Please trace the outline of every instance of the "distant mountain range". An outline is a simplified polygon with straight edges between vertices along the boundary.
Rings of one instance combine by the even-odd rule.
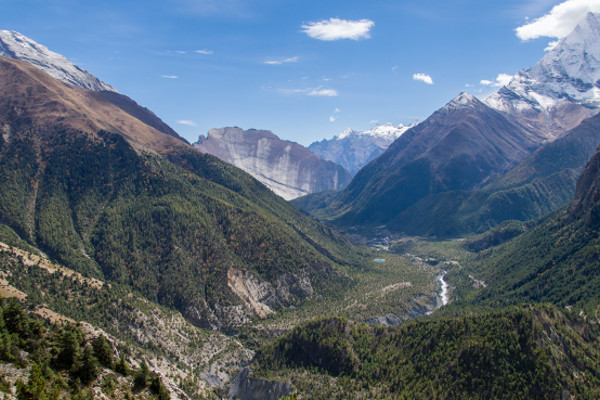
[[[251,129],[246,131],[236,127],[229,127],[220,129],[211,129],[206,137],[200,136],[199,140],[193,144],[195,148],[204,153],[211,154],[249,173],[283,198],[289,200],[311,193],[344,188],[351,181],[351,174],[341,166],[317,157],[303,146],[293,142],[282,140],[270,131]]]
[[[501,113],[487,106],[476,98],[466,93],[462,93],[424,121],[404,133],[383,154],[359,171],[347,188],[334,196],[333,201],[327,203],[324,210],[311,210],[315,212],[323,212],[332,217],[338,223],[345,225],[384,225],[416,202],[432,194],[454,190],[470,190],[480,188],[514,167],[539,145],[538,140],[510,121]],[[301,208],[311,201],[310,196],[297,202]]]
[[[407,126],[401,124],[397,125],[389,123],[378,125],[371,129],[366,131],[359,131],[348,129],[331,139],[324,139],[321,141],[313,143],[307,148],[321,158],[343,166],[354,176],[361,168],[384,152],[391,143],[398,138],[409,129],[415,126],[417,122]]]
[[[338,193],[311,195],[296,201],[297,205],[319,217],[343,226],[386,226],[397,231],[441,233],[449,234],[452,219],[458,222],[456,232],[485,230],[507,217],[532,218],[564,204],[572,193],[575,176],[585,161],[576,156],[577,162],[566,167],[559,162],[546,164],[553,171],[546,170],[544,187],[529,193],[527,201],[515,203],[508,214],[502,202],[488,203],[490,192],[484,191],[468,198],[476,202],[465,203],[465,193],[487,186],[501,188],[504,184],[490,185],[514,168],[530,154],[545,143],[552,141],[600,110],[600,24],[598,14],[589,14],[572,33],[558,43],[538,64],[517,74],[509,84],[483,102],[464,92],[421,123],[405,132],[380,156],[360,170],[346,189]],[[594,134],[588,134],[589,141],[560,141],[548,151],[555,157],[589,154],[596,144]],[[467,207],[469,214],[479,207],[485,207],[485,213],[464,224],[465,214],[454,214]],[[530,163],[519,166],[520,176],[539,176],[535,170],[540,164]],[[582,149],[565,148],[562,155],[561,145],[568,146],[584,145]],[[505,183],[509,180],[520,181],[514,177],[503,178]],[[442,193],[463,192],[449,197]],[[553,196],[550,202],[545,196]]]

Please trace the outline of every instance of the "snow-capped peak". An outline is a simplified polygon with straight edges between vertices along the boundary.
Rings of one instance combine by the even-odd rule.
[[[486,99],[488,105],[501,111],[514,112],[525,111],[529,109],[545,112],[551,107],[564,101],[568,101],[595,108],[600,107],[600,87],[598,83],[600,78],[600,14],[589,13],[568,36],[562,39],[535,65],[516,74],[508,85]]]
[[[360,136],[366,136],[377,137],[389,140],[394,140],[401,136],[405,132],[416,125],[419,121],[415,121],[415,122],[407,126],[402,124],[394,124],[390,123],[380,124],[376,124],[372,129],[363,131],[359,131],[351,129],[347,129],[343,131],[339,134],[334,137],[334,139],[340,140],[344,139],[353,135]]]
[[[15,31],[4,30],[0,30],[0,55],[27,62],[37,67],[55,78],[71,85],[94,91],[117,91],[109,85],[101,81],[93,75],[69,61],[63,56],[50,50],[44,46],[37,43],[31,39]]]
[[[464,108],[475,107],[481,104],[480,100],[479,100],[474,96],[468,93],[463,91],[457,96],[444,106],[441,110],[452,110]]]

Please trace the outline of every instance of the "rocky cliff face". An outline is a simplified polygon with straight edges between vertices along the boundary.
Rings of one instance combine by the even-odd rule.
[[[584,119],[597,114],[600,104],[600,18],[598,14],[589,13],[585,19],[579,23],[572,33],[563,39],[535,65],[516,74],[508,85],[486,99],[486,104],[515,118],[535,134],[547,140],[552,140],[561,134],[575,127]]]
[[[570,211],[572,218],[584,217],[587,226],[592,227],[598,227],[600,224],[600,148],[592,157],[586,166],[577,183],[575,194]]]
[[[350,173],[342,167],[331,162],[320,159],[301,145],[280,139],[270,131],[250,129],[246,131],[236,127],[228,127],[219,129],[211,129],[206,137],[202,136],[194,143],[194,147],[204,153],[211,154],[249,173],[283,198],[289,200],[314,192],[339,189],[345,187],[351,179]]]

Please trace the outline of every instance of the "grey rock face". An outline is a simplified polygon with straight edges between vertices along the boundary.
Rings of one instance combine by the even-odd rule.
[[[276,400],[291,394],[291,388],[287,383],[250,378],[248,369],[244,367],[232,382],[230,386],[229,399],[250,400]]]
[[[202,136],[193,146],[202,152],[211,154],[249,173],[283,198],[289,200],[311,193],[327,190],[336,190],[344,187],[352,180],[349,172],[339,165],[321,159],[299,144],[280,139],[270,131],[250,129],[246,131],[236,127],[229,127],[218,129],[211,129],[206,137]]]

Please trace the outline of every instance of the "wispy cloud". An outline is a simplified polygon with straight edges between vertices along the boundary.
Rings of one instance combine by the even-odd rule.
[[[190,120],[179,120],[175,122],[179,123],[178,124],[190,126],[192,127],[196,127],[197,125],[194,121]]]
[[[430,75],[422,73],[417,73],[413,74],[413,80],[421,81],[427,84],[432,85],[434,83],[432,78]]]
[[[312,89],[306,94],[309,96],[318,96],[333,97],[338,96],[338,94],[337,90],[333,89],[327,89],[315,88],[317,89]]]
[[[318,87],[319,88],[295,89],[279,89],[278,92],[285,94],[304,94],[308,96],[316,96],[333,97],[338,96],[337,90],[333,89],[329,89]]]
[[[201,49],[197,50],[194,50],[195,53],[206,55],[210,55],[214,53],[213,50]]]
[[[173,79],[177,79],[180,78],[176,75],[161,75],[162,78]]]
[[[487,86],[497,87],[501,87],[506,85],[510,82],[513,77],[512,75],[502,73],[497,76],[495,80],[485,80],[485,79],[480,81],[480,85]]]
[[[335,122],[337,118],[336,114],[340,113],[340,109],[339,108],[335,108],[334,110],[334,114],[330,116],[329,119],[330,122]]]
[[[356,21],[348,20],[344,20],[337,18],[331,18],[328,20],[324,20],[316,22],[309,22],[301,26],[302,31],[312,38],[325,41],[331,41],[345,39],[357,40],[370,38],[370,29],[376,24],[372,21],[367,19],[363,19]]]
[[[298,56],[293,56],[295,57],[291,57],[283,59],[268,60],[264,62],[265,64],[272,65],[279,65],[287,63],[294,63],[298,62],[299,58]]]
[[[586,15],[590,12],[600,12],[600,0],[567,0],[551,8],[549,13],[515,29],[516,34],[521,40],[525,41],[542,37],[558,38],[559,39],[567,36]],[[550,42],[547,50],[551,49],[556,43]]]

